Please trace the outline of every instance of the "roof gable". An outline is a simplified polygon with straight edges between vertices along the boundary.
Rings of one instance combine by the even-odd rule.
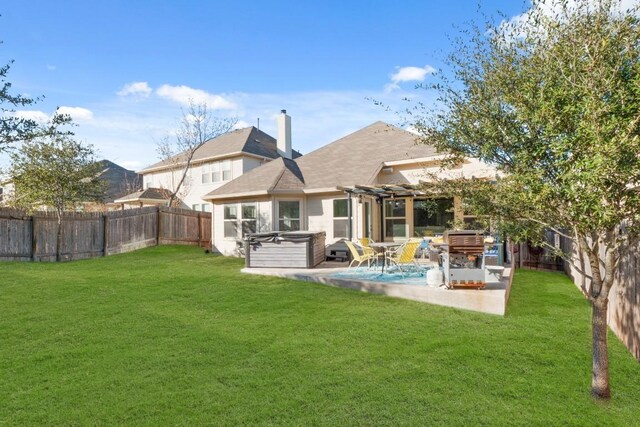
[[[373,124],[335,141],[293,161],[280,159],[259,167],[241,176],[213,191],[206,196],[221,197],[241,193],[307,190],[368,184],[372,183],[384,162],[429,157],[437,154],[434,147],[422,144],[416,144],[417,136],[409,132],[383,122],[377,122]]]
[[[274,159],[280,157],[277,151],[276,143],[276,139],[253,126],[232,131],[209,140],[194,152],[192,163],[198,163],[205,160],[237,153],[243,153],[250,154],[261,157]],[[169,159],[158,162],[147,167],[140,172],[147,173],[172,167],[181,162],[186,161],[184,152]],[[296,158],[301,156],[300,152],[294,151],[292,156]]]

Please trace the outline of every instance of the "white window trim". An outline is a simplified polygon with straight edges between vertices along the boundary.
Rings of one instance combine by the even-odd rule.
[[[244,221],[255,221],[256,231],[258,231],[260,226],[259,203],[256,201],[244,201],[246,202],[227,203],[223,205],[223,230],[222,234],[224,239],[228,241],[237,241],[243,238],[243,232],[242,225]],[[251,204],[255,206],[256,214],[256,219],[243,219],[243,205]],[[236,213],[237,211],[236,219],[224,219],[224,213],[225,207],[232,205],[236,207]],[[236,235],[232,237],[225,235],[225,224],[228,222],[235,222],[236,230]]]
[[[387,199],[383,201],[384,225],[384,239],[390,238],[395,240],[396,239],[407,239],[409,235],[409,228],[408,215],[407,217],[409,207],[408,200],[404,198],[399,198],[395,199]],[[388,236],[387,231],[387,220],[400,220],[400,219],[404,220],[405,232],[405,236]],[[386,203],[391,201],[395,202],[400,201],[404,202],[405,206],[405,215],[401,217],[391,216],[386,216]]]
[[[275,221],[274,228],[277,228],[278,231],[284,231],[280,229],[280,202],[298,202],[299,206],[299,215],[298,219],[299,223],[299,230],[304,230],[305,226],[304,217],[305,217],[304,210],[304,205],[302,199],[289,198],[284,199],[276,199],[274,202],[276,215],[274,215]]]
[[[331,204],[332,212],[332,217],[333,239],[342,239],[348,237],[349,219],[348,214],[349,208],[348,203],[349,205],[349,198],[336,198],[332,200],[332,206]],[[343,217],[338,217],[334,216],[335,202],[339,200],[344,200],[347,204],[347,216]],[[344,236],[337,236],[336,233],[335,221],[337,220],[343,220],[347,222],[347,229]]]

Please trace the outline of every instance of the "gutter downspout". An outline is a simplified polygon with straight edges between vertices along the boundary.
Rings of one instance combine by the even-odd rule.
[[[347,237],[349,241],[352,241],[353,236],[353,232],[352,227],[353,229],[352,220],[353,220],[352,215],[352,194],[347,192],[348,196],[348,206],[347,204],[348,212],[347,211],[348,219],[348,224]]]

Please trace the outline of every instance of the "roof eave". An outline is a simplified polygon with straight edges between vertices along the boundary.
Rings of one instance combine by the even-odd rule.
[[[249,157],[264,160],[262,159],[276,160],[273,158],[243,151],[234,151],[236,152],[227,153],[220,155],[215,156],[211,156],[203,158],[194,159],[191,161],[191,165],[198,165],[209,161],[222,160],[239,156]],[[135,173],[142,174],[146,174],[160,171],[180,168],[185,166],[187,164],[184,162],[182,163],[159,166],[151,168],[146,168]]]
[[[217,195],[213,194],[208,194],[202,197],[202,200],[208,201],[229,199],[242,198],[256,196],[262,196],[270,194],[265,190],[260,190],[258,191],[242,192],[238,193],[222,194]]]

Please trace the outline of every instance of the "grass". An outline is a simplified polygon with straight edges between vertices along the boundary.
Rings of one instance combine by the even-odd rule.
[[[167,246],[99,259],[68,263],[2,263],[0,272],[0,425],[46,425],[124,424],[147,425],[249,424],[342,425],[639,425],[640,366],[612,335],[610,341],[612,401],[603,405],[590,398],[590,334],[588,305],[568,279],[557,273],[519,271],[515,279],[507,316],[503,318],[295,281],[239,274],[243,261],[204,254],[196,248]]]

